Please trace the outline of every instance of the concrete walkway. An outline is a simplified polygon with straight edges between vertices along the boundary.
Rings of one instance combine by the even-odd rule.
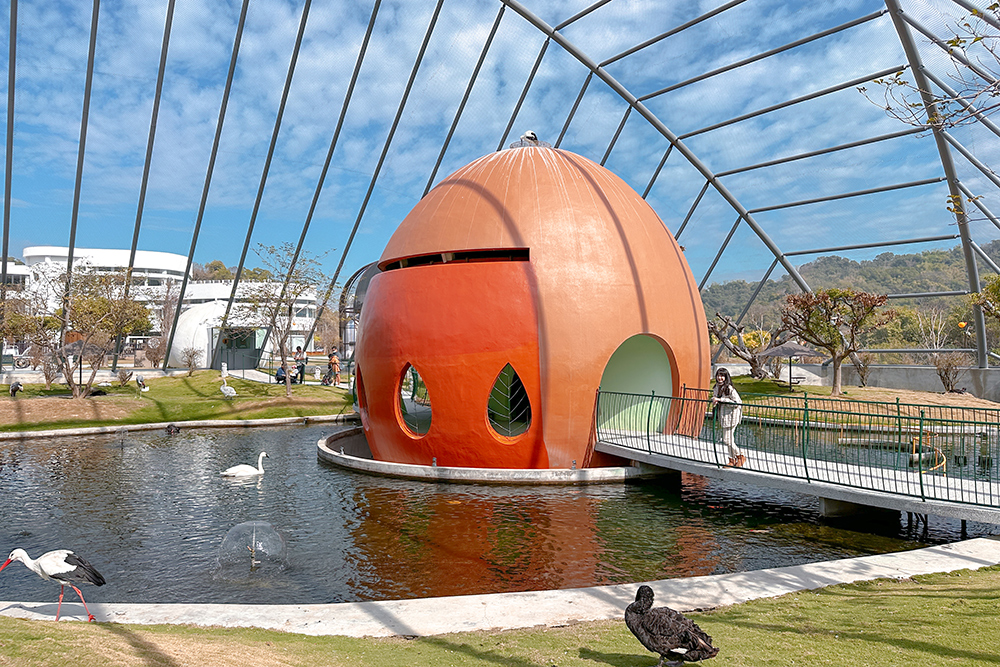
[[[391,601],[304,605],[142,604],[91,603],[90,607],[98,621],[137,624],[184,624],[231,627],[258,627],[311,635],[382,636],[425,636],[465,631],[509,629],[621,618],[626,606],[633,600],[639,583],[565,590],[461,596]],[[667,605],[682,611],[712,608],[842,583],[881,578],[901,579],[921,574],[979,568],[1000,563],[1000,542],[986,537],[910,551],[748,572],[649,582],[655,591],[657,605]],[[53,586],[51,603],[0,602],[0,615],[32,619],[53,620],[56,609],[56,592]],[[63,603],[63,616],[68,619],[85,620],[82,604]]]

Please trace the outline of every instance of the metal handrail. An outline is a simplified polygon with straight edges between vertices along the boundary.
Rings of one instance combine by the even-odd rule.
[[[746,471],[930,500],[1000,508],[1000,409],[969,408],[866,401],[838,401],[833,399],[745,394],[743,398],[743,421],[736,431],[736,444],[747,454]],[[596,432],[598,441],[652,455],[669,457],[721,467],[726,459],[709,395],[685,389],[682,397],[602,391],[597,392]]]

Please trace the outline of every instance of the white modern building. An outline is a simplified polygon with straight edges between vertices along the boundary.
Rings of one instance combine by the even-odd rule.
[[[6,284],[16,286],[24,286],[30,279],[31,270],[26,264],[9,260],[7,265],[6,274]]]
[[[188,279],[170,357],[170,365],[180,365],[180,350],[193,347],[203,351],[203,364],[211,359],[218,337],[222,337],[223,349],[240,350],[229,354],[249,354],[248,350],[259,352],[265,333],[232,321],[230,329],[235,334],[227,334],[220,324],[232,291],[232,280],[195,281]],[[159,326],[165,295],[170,286],[176,295],[185,275],[188,257],[168,252],[137,250],[132,271],[133,283],[145,287],[135,293],[136,298],[148,302],[155,326]],[[8,263],[8,282],[12,284],[29,284],[32,272],[46,265],[64,268],[68,265],[69,247],[31,246],[23,250],[24,264]],[[73,254],[74,265],[83,263],[99,272],[118,272],[129,268],[130,250],[112,249],[75,248]],[[293,346],[303,344],[307,332],[312,328],[317,310],[316,294],[310,293],[295,302],[290,342]],[[235,300],[238,304],[242,293],[251,283],[240,283]],[[271,283],[275,292],[281,289],[281,281]],[[231,359],[230,367],[236,367],[237,360]]]
[[[134,279],[142,279],[144,285],[155,286],[163,285],[168,280],[180,280],[184,277],[188,259],[181,255],[166,252],[137,250],[132,274]],[[73,254],[74,263],[85,262],[99,271],[113,272],[128,269],[130,250],[111,249],[75,248]],[[29,270],[37,264],[45,263],[58,265],[64,267],[68,264],[69,248],[53,246],[33,246],[24,248],[23,259]]]

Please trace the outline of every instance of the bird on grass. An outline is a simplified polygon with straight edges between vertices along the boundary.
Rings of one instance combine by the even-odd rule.
[[[679,665],[685,662],[694,662],[715,657],[720,649],[711,645],[712,638],[688,618],[676,611],[667,607],[652,608],[654,593],[648,585],[639,586],[635,600],[626,609],[624,618],[627,626],[645,648],[661,656],[657,667],[661,667],[666,659],[670,665]]]
[[[19,381],[15,381],[10,384],[9,391],[11,398],[16,398],[17,391],[23,391],[23,387]]]
[[[230,399],[236,397],[237,393],[234,388],[230,387],[226,382],[224,378],[220,390],[223,393],[225,398]]]
[[[60,592],[55,621],[59,619],[64,593],[64,586],[68,585],[76,591],[87,613],[89,622],[95,621],[95,617],[90,613],[82,594],[75,584],[89,583],[100,587],[106,583],[104,577],[86,560],[69,550],[56,550],[48,552],[33,561],[24,550],[19,548],[13,550],[6,561],[0,567],[0,572],[13,561],[19,561],[42,578],[60,583]]]
[[[264,471],[262,464],[262,460],[269,455],[262,451],[259,455],[256,468],[250,465],[244,464],[231,467],[220,473],[221,476],[228,477],[245,477],[250,476],[263,475]]]

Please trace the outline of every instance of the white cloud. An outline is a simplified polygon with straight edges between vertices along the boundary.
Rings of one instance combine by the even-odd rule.
[[[71,212],[90,25],[90,4],[66,0],[19,5],[14,197],[25,202],[12,217],[12,237],[31,243],[66,243]],[[135,218],[167,0],[129,0],[102,6],[81,204],[79,243],[128,247]],[[140,246],[187,253],[203,188],[241,2],[235,0],[177,0]],[[253,239],[270,243],[299,238],[370,15],[370,2],[313,3]],[[396,224],[421,195],[500,5],[492,0],[445,3],[344,272],[377,258]],[[302,8],[301,0],[255,0],[251,4],[196,259],[236,262],[260,181]],[[309,235],[310,246],[342,249],[366,194],[434,6],[415,0],[384,0]],[[647,105],[676,134],[693,130],[902,62],[902,50],[887,16],[822,40],[650,100]],[[877,0],[851,0],[806,4],[784,0],[747,2],[612,65],[607,70],[639,96],[881,9]],[[853,89],[686,140],[698,158],[716,172],[902,129]],[[895,141],[724,179],[726,186],[748,208],[936,176],[942,172],[931,137]],[[947,232],[950,219],[938,196],[908,190],[905,195],[866,198],[759,216],[762,227],[784,247],[836,245],[847,229],[852,242]],[[436,179],[495,149],[545,37],[508,8]],[[566,29],[566,37],[598,62],[720,5],[714,0],[661,3],[648,0],[614,0]],[[528,128],[555,142],[587,73],[585,67],[551,43],[507,142]],[[563,147],[600,161],[627,107],[616,94],[594,79],[564,139]],[[667,147],[666,140],[633,112],[607,164],[641,193]],[[681,224],[705,178],[674,150],[648,199],[672,228]],[[728,204],[711,192],[699,206],[683,236],[693,263],[706,268],[736,216]],[[752,253],[727,253],[715,276],[764,270],[771,260],[759,242]],[[936,0],[911,0],[905,8],[938,30],[957,15],[951,4]],[[955,133],[988,164],[1000,162],[1000,141],[979,129]],[[526,4],[552,25],[591,4],[578,0]],[[960,177],[997,212],[997,188],[968,164],[959,164]],[[949,61],[924,41],[919,44],[929,66],[948,68]],[[976,230],[987,237],[995,227],[987,223]]]

